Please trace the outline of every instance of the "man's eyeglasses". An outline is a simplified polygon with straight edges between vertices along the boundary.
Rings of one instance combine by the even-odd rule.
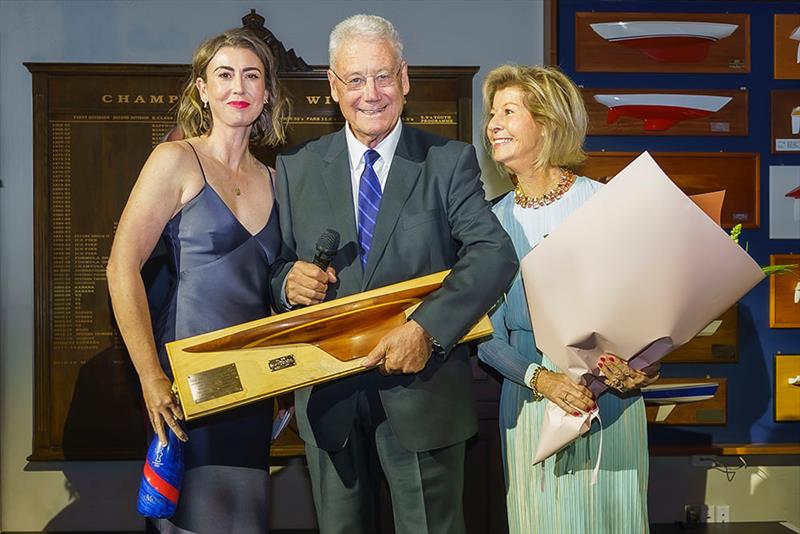
[[[399,68],[393,73],[381,73],[371,76],[362,76],[356,75],[351,77],[347,80],[342,79],[333,69],[329,69],[339,81],[346,86],[348,91],[359,91],[365,88],[369,77],[373,79],[375,86],[382,88],[386,88],[392,86],[395,82],[403,67],[406,62],[401,62]]]

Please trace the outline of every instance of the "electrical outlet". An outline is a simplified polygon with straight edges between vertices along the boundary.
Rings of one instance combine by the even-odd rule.
[[[714,515],[716,523],[730,523],[730,509],[729,505],[717,505],[715,511],[715,515]]]
[[[704,523],[714,523],[716,518],[716,512],[715,505],[706,505],[705,510],[705,514],[706,514]]]
[[[691,465],[695,467],[709,468],[714,466],[716,462],[716,456],[695,455],[691,457]]]

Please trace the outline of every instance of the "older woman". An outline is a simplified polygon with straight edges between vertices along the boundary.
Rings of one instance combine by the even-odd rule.
[[[594,399],[591,391],[568,378],[544,355],[537,351],[522,283],[519,275],[491,315],[495,335],[479,347],[479,357],[504,375],[500,407],[500,422],[505,466],[509,526],[512,533],[552,532],[567,533],[640,533],[648,531],[647,504],[648,455],[644,403],[635,390],[653,379],[608,354],[597,364],[619,389]],[[583,144],[588,118],[579,92],[573,83],[556,68],[506,65],[489,72],[483,87],[487,144],[496,163],[515,182],[515,190],[497,203],[494,211],[514,243],[519,259],[523,257],[539,242],[594,193],[602,185],[572,172],[584,159]],[[591,472],[599,453],[600,437],[598,426],[538,467],[532,465],[545,408],[544,397],[574,416],[599,404],[604,423],[601,471],[596,485],[591,485]]]
[[[284,138],[282,123],[288,105],[279,92],[275,61],[266,45],[250,32],[238,28],[207,40],[194,53],[191,73],[179,104],[178,119],[185,140],[160,143],[145,162],[119,222],[107,268],[109,287],[118,324],[137,371],[152,429],[164,443],[170,430],[185,442],[186,471],[177,510],[171,520],[158,520],[154,526],[161,532],[267,532],[268,482],[271,403],[255,404],[181,427],[182,412],[171,393],[171,375],[163,344],[168,342],[270,315],[269,266],[279,250],[280,234],[274,206],[272,171],[250,153],[249,144],[276,144]],[[160,239],[167,248],[172,277],[169,295],[160,306],[151,301],[152,318],[140,270]]]

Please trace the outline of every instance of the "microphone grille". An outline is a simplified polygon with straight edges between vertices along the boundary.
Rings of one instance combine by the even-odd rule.
[[[334,253],[338,250],[340,241],[340,233],[332,229],[328,229],[322,233],[317,242],[316,246],[317,250],[326,252],[329,254]]]

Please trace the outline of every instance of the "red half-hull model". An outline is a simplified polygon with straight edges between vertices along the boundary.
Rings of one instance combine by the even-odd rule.
[[[739,26],[732,24],[685,21],[622,21],[591,24],[591,28],[605,40],[638,50],[645,55],[659,62],[701,62],[706,58],[711,44],[732,34]]]
[[[644,120],[644,131],[665,131],[681,121],[708,117],[719,110],[731,101],[730,97],[707,95],[668,94],[599,94],[594,96],[595,100],[609,108],[607,119],[607,124],[614,124],[621,117],[625,116]]]

